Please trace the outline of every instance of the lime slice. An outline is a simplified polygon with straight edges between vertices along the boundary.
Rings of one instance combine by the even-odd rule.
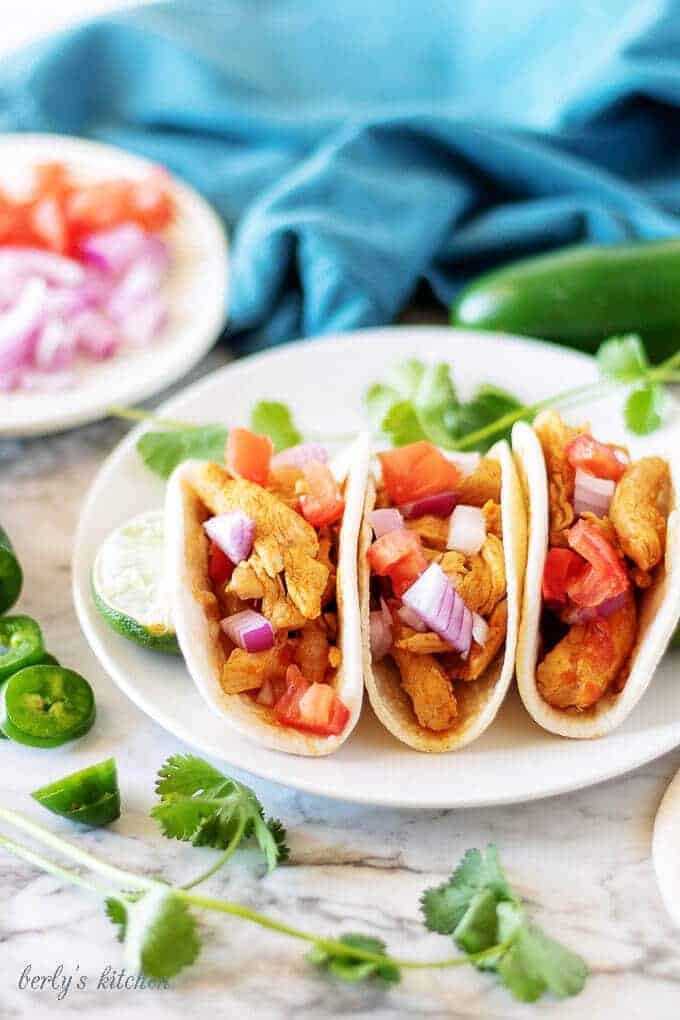
[[[107,623],[121,635],[142,646],[164,652],[179,653],[179,648],[171,618],[164,581],[163,510],[153,510],[141,514],[112,532],[101,546],[95,560],[92,577],[93,594],[96,606]]]

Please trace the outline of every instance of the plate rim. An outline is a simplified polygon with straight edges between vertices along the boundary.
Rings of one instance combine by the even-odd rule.
[[[172,171],[167,170],[174,190],[196,207],[219,241],[214,256],[221,264],[222,289],[214,305],[214,313],[204,325],[201,342],[191,346],[183,356],[178,356],[171,373],[163,377],[160,386],[149,380],[136,386],[132,378],[126,393],[96,408],[88,407],[72,410],[67,407],[56,417],[37,418],[32,421],[16,424],[0,422],[0,438],[17,439],[51,435],[106,419],[108,406],[117,401],[129,404],[146,400],[182,379],[185,374],[207,354],[217,341],[229,322],[228,306],[231,288],[231,255],[228,235],[224,223],[210,203],[193,187]],[[41,146],[53,143],[67,150],[72,149],[75,157],[78,152],[97,158],[126,162],[130,166],[137,164],[140,168],[161,165],[151,158],[120,146],[75,135],[47,132],[0,131],[0,146],[17,142],[28,149],[32,144]],[[67,397],[77,392],[78,384],[71,390],[65,392]],[[63,159],[70,158],[66,152]]]
[[[444,795],[430,799],[427,803],[403,795],[386,799],[369,788],[356,789],[351,795],[333,789],[320,791],[318,786],[304,778],[288,782],[270,768],[251,763],[244,765],[208,747],[181,724],[167,719],[164,711],[151,704],[137,687],[129,684],[124,672],[102,644],[90,619],[92,608],[88,602],[89,584],[83,583],[80,576],[87,564],[81,564],[86,518],[113,461],[125,455],[149,423],[141,423],[132,428],[102,461],[82,503],[73,543],[71,566],[72,594],[79,624],[87,642],[101,666],[116,685],[150,720],[190,746],[251,775],[285,788],[343,803],[392,809],[431,810],[499,807],[545,799],[593,787],[630,773],[666,754],[678,746],[680,739],[670,731],[667,741],[655,744],[651,751],[644,750],[624,766],[613,764],[601,771],[595,779],[570,779],[568,775],[534,792],[516,791],[492,795],[457,796],[454,803]],[[579,359],[592,370],[596,360],[590,355],[550,342],[503,333],[462,329],[441,325],[415,324],[397,324],[365,328],[317,337],[300,339],[235,360],[208,373],[165,400],[153,411],[160,416],[172,414],[174,405],[212,385],[222,376],[245,363],[251,364],[291,350],[349,343],[356,337],[374,334],[376,342],[388,342],[391,332],[426,333],[466,336],[480,332],[487,338],[496,337],[533,349],[537,346],[564,352]],[[506,697],[518,696],[514,684]],[[371,711],[366,697],[362,712]],[[277,755],[276,762],[286,756]]]

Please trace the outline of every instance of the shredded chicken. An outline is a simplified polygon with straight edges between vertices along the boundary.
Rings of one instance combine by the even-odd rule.
[[[405,522],[407,529],[413,531],[419,535],[425,546],[442,551],[446,549],[449,527],[449,518],[443,518],[430,515],[425,515]]]
[[[668,463],[660,457],[644,457],[629,465],[616,487],[610,508],[610,517],[624,552],[643,573],[652,570],[663,558],[665,549],[667,520],[670,509],[671,491],[671,481]]]
[[[310,682],[323,682],[329,665],[329,655],[330,649],[325,631],[316,621],[307,623],[303,628],[299,638],[295,641],[294,659],[306,680]]]
[[[249,652],[235,647],[231,652],[227,661],[223,666],[221,684],[226,694],[236,694],[258,689],[268,680],[284,679],[287,667],[291,662],[291,650],[285,643],[277,644],[269,650],[260,652]]]
[[[418,654],[429,654],[446,653],[451,651],[451,646],[442,638],[434,632],[418,632],[407,626],[400,625],[394,635],[394,647]]]
[[[298,468],[291,465],[271,469],[267,483],[267,489],[289,507],[296,508],[298,503],[297,484],[303,477],[303,472]]]
[[[483,457],[474,472],[460,480],[455,487],[459,503],[481,507],[490,500],[499,503],[501,490],[501,467],[499,461],[492,457]]]
[[[564,547],[568,545],[565,533],[574,521],[573,497],[574,491],[575,471],[567,459],[565,449],[570,440],[588,430],[583,427],[573,427],[566,424],[557,411],[548,411],[538,417],[534,427],[542,447],[547,469],[550,531],[550,545]]]
[[[486,618],[490,615],[497,604],[506,594],[506,580],[503,547],[499,537],[488,533],[480,553],[468,557],[454,551],[446,552],[441,559],[441,566],[456,590],[470,610],[478,613]]]
[[[544,699],[556,708],[570,708],[585,709],[597,702],[620,673],[634,645],[636,633],[636,604],[631,590],[625,604],[609,617],[596,619],[590,623],[573,625],[565,636],[544,658],[537,669],[537,686]]]
[[[431,655],[417,655],[395,648],[392,653],[400,673],[402,686],[412,701],[414,712],[421,726],[434,731],[446,730],[453,724],[457,716],[457,702],[450,683],[444,670],[435,657]]]
[[[489,499],[482,508],[487,534],[492,534],[502,540],[502,518],[501,507],[499,503]]]

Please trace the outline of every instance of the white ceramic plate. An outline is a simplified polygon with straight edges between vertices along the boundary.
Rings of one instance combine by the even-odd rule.
[[[675,925],[680,928],[680,771],[672,781],[665,793],[656,816],[653,833],[652,854],[660,892],[669,913]]]
[[[81,625],[96,655],[123,691],[159,724],[201,751],[256,774],[310,792],[351,801],[418,808],[453,807],[518,802],[580,788],[628,771],[680,744],[680,686],[677,682],[678,654],[667,657],[643,701],[619,730],[598,742],[569,741],[546,733],[533,723],[514,693],[508,698],[494,724],[478,741],[461,751],[442,755],[424,755],[406,748],[381,727],[366,704],[359,725],[342,749],[330,757],[308,759],[269,751],[234,734],[203,702],[181,662],[139,649],[109,629],[96,612],[90,596],[89,577],[97,547],[110,530],[132,515],[162,503],[164,484],[144,467],[135,450],[135,429],[104,463],[85,504],[76,538],[73,568],[74,597]],[[438,328],[404,326],[366,331],[295,344],[230,365],[193,385],[162,408],[162,413],[195,422],[247,423],[252,404],[261,397],[288,401],[303,431],[349,432],[362,426],[362,393],[395,361],[413,355],[429,360],[450,359],[461,394],[468,395],[477,383],[487,381],[511,388],[526,400],[537,400],[559,389],[594,380],[597,373],[592,359],[551,345],[501,336]],[[617,401],[602,401],[587,409],[594,428],[609,440],[625,440]],[[672,427],[667,427],[646,445],[660,450],[672,440]],[[645,444],[630,444],[641,452]]]
[[[60,393],[13,393],[0,395],[0,436],[21,436],[50,433],[104,417],[110,405],[129,405],[147,398],[180,378],[208,351],[220,333],[226,320],[228,266],[226,238],[220,221],[207,203],[193,190],[174,179],[172,191],[177,203],[177,218],[166,234],[173,260],[166,285],[170,312],[169,323],[163,334],[145,349],[124,351],[107,362],[84,361],[79,367],[75,385]],[[84,140],[55,135],[0,134],[0,187],[21,187],[32,167],[38,162],[61,161],[69,165],[79,178],[92,180],[118,176],[134,178],[147,176],[152,165],[146,160],[123,150]]]

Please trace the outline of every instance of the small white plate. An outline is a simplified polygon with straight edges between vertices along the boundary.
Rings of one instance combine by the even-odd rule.
[[[547,733],[533,723],[513,691],[493,724],[479,740],[461,751],[440,755],[421,754],[403,746],[379,725],[366,702],[358,728],[338,753],[324,758],[300,758],[271,751],[236,735],[204,704],[181,662],[137,648],[110,630],[97,613],[90,595],[90,572],[98,546],[110,530],[138,512],[162,504],[164,484],[147,470],[135,451],[136,428],[104,463],[84,505],[76,538],[73,566],[74,599],[82,628],[97,657],[122,690],[160,725],[201,751],[250,772],[313,793],[356,802],[416,808],[462,807],[519,802],[588,786],[637,767],[680,743],[680,686],[676,678],[679,656],[667,656],[644,699],[620,729],[598,741],[570,741]],[[387,366],[406,357],[451,361],[460,393],[467,396],[478,383],[489,382],[511,389],[528,402],[597,378],[592,359],[552,345],[504,336],[441,328],[403,326],[365,331],[294,344],[227,366],[185,390],[161,408],[161,413],[193,422],[247,423],[252,406],[260,397],[288,401],[302,430],[344,434],[365,425],[361,399],[369,384],[384,377]],[[612,441],[627,441],[638,452],[668,448],[674,433],[669,426],[644,443],[632,443],[623,430],[618,399],[590,405],[580,417],[591,419],[595,432]]]
[[[680,772],[678,772],[666,791],[659,807],[654,824],[652,847],[652,856],[661,896],[675,925],[680,929]]]
[[[58,393],[17,392],[0,395],[0,436],[23,436],[55,432],[104,417],[110,405],[128,405],[147,398],[180,378],[209,350],[221,332],[226,320],[228,266],[226,237],[220,221],[208,204],[193,190],[173,178],[172,192],[177,204],[177,218],[166,233],[172,260],[166,288],[170,312],[168,327],[158,339],[143,349],[123,351],[107,362],[82,361],[74,387]],[[82,179],[94,180],[120,176],[138,179],[147,176],[153,164],[124,150],[76,138],[54,135],[8,134],[0,135],[0,187],[19,187],[37,162],[63,161]]]

